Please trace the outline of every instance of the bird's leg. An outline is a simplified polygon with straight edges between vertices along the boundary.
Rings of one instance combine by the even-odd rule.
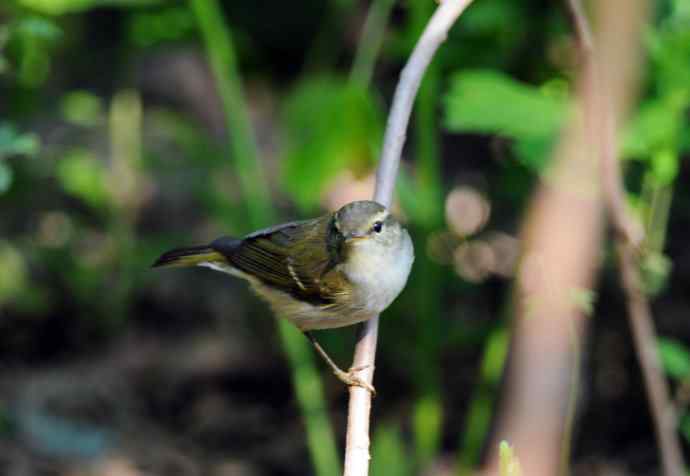
[[[353,368],[346,372],[339,368],[317,341],[313,334],[308,331],[304,331],[305,336],[310,340],[316,350],[332,370],[336,377],[348,386],[359,386],[368,390],[374,395],[376,395],[375,387],[355,375],[355,373],[368,367],[368,366]]]

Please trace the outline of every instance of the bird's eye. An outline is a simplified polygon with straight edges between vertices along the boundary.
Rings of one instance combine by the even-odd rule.
[[[383,227],[383,223],[381,221],[377,221],[373,224],[372,228],[376,233],[380,233],[381,232]]]

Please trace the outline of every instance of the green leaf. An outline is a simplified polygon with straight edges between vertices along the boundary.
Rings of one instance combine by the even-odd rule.
[[[624,158],[646,158],[661,148],[668,148],[674,144],[682,123],[682,117],[674,107],[662,100],[653,100],[643,104],[637,113],[627,126],[623,137],[622,154]]]
[[[40,142],[38,136],[32,133],[21,133],[12,125],[8,123],[0,123],[0,160],[12,156],[20,155],[33,156],[37,154],[40,148]]]
[[[373,168],[379,147],[383,122],[381,111],[369,90],[351,84],[339,78],[315,78],[301,83],[288,99],[284,110],[284,120],[287,136],[286,154],[283,162],[282,177],[284,186],[302,210],[309,210],[316,207],[328,186],[337,175],[347,169],[358,175],[368,172]]]
[[[57,169],[57,176],[65,191],[83,200],[90,205],[96,207],[101,207],[107,202],[108,196],[106,185],[105,171],[103,165],[89,152],[85,150],[77,149],[72,151],[59,161]]]
[[[690,352],[687,347],[678,341],[672,339],[658,338],[658,348],[663,367],[667,374],[676,379],[683,379],[690,376]]]
[[[60,15],[68,13],[75,13],[93,8],[111,6],[119,6],[123,7],[132,6],[147,6],[159,4],[164,0],[18,0],[18,4],[40,13],[51,15]]]
[[[91,127],[97,124],[103,116],[103,110],[101,102],[97,96],[85,91],[74,91],[63,96],[61,103],[61,108],[63,116],[68,122],[87,127]]]
[[[658,185],[663,186],[669,185],[673,183],[678,173],[679,167],[679,160],[675,150],[668,148],[659,150],[659,151],[652,156],[651,171],[654,179]]]
[[[563,94],[553,94],[559,89],[551,87],[540,88],[520,83],[499,72],[487,70],[457,72],[452,78],[449,91],[445,98],[445,126],[452,132],[470,132],[502,135],[516,140],[516,152],[519,158],[529,166],[540,170],[544,165],[554,139],[562,124],[567,110],[567,101]]]
[[[659,252],[650,251],[644,254],[640,263],[640,268],[644,291],[648,294],[653,296],[658,294],[665,286],[669,278],[673,263],[667,256]]]
[[[672,12],[671,18],[669,20],[681,23],[681,21],[683,25],[687,25],[687,22],[690,21],[690,3],[686,0],[671,0]]]
[[[550,154],[556,138],[555,134],[553,136],[531,137],[525,137],[514,141],[513,149],[519,161],[528,168],[535,171],[541,171],[547,166]]]
[[[451,131],[465,131],[502,134],[514,138],[526,138],[541,137],[554,133],[561,125],[565,105],[563,101],[548,96],[535,87],[520,83],[501,73],[487,70],[485,71],[468,71],[455,74],[451,79],[450,91],[446,97],[445,124]]]
[[[690,86],[690,68],[688,68],[688,59],[690,55],[690,31],[687,27],[687,18],[679,21],[670,21],[664,22],[658,31],[650,30],[645,37],[654,73],[652,77],[662,95],[677,91],[687,91]]]
[[[385,423],[378,427],[374,435],[372,449],[371,476],[405,476],[412,475],[413,462],[410,459],[410,453],[405,447],[401,432],[397,424]]]

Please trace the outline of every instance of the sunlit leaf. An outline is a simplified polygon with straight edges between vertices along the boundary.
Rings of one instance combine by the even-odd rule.
[[[687,347],[678,341],[672,339],[658,338],[658,348],[663,367],[667,374],[674,378],[681,379],[686,378],[690,376],[690,352]]]
[[[655,73],[653,77],[661,93],[665,94],[677,90],[687,90],[690,83],[690,69],[687,64],[690,57],[690,31],[687,27],[687,21],[667,21],[659,31],[650,30],[645,37]]]
[[[654,100],[644,104],[626,128],[623,142],[622,153],[624,157],[633,158],[646,158],[660,148],[667,148],[675,143],[678,131],[682,124],[682,116],[675,111],[669,104],[661,100]]]
[[[61,104],[62,114],[66,120],[74,124],[88,127],[96,125],[103,116],[103,110],[101,102],[97,96],[86,91],[74,91],[65,95],[62,99]]]
[[[678,173],[679,167],[679,159],[674,149],[667,148],[659,151],[653,155],[651,164],[652,166],[651,172],[654,179],[659,185],[664,186],[673,183]]]
[[[445,99],[445,127],[451,131],[496,134],[511,138],[516,141],[515,150],[519,157],[529,166],[536,169],[542,169],[555,137],[562,124],[567,108],[566,98],[551,93],[552,90],[539,88],[520,83],[499,72],[486,70],[457,72],[452,78],[449,91]]]
[[[672,14],[668,21],[681,22],[685,22],[685,26],[687,21],[690,21],[690,3],[686,0],[672,0],[668,3],[670,3],[672,7]]]
[[[107,193],[104,167],[96,158],[87,151],[78,149],[70,152],[58,162],[57,175],[65,191],[83,200],[94,207],[99,207],[105,204],[107,200]]]
[[[453,131],[464,131],[501,134],[515,138],[531,138],[551,135],[560,128],[565,110],[565,103],[540,91],[538,88],[520,83],[500,72],[488,71],[467,71],[455,74],[451,79],[451,85],[445,101],[445,123],[447,128]]]
[[[74,13],[98,7],[115,6],[146,6],[160,4],[164,0],[16,0],[20,5],[40,13],[52,15],[61,15],[67,13]]]
[[[287,132],[287,146],[282,170],[285,189],[290,193],[297,204],[304,209],[314,208],[319,202],[329,183],[344,169],[352,170],[356,175],[370,171],[374,164],[382,132],[382,115],[370,92],[350,84],[343,80],[331,78],[309,79],[300,85],[289,98],[285,108],[284,121]]]

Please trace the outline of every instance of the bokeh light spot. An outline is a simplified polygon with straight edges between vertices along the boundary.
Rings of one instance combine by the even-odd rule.
[[[466,186],[458,187],[451,191],[446,200],[446,219],[449,227],[453,232],[462,237],[471,235],[477,232],[484,227],[488,220],[490,215],[490,204],[476,189]]]

